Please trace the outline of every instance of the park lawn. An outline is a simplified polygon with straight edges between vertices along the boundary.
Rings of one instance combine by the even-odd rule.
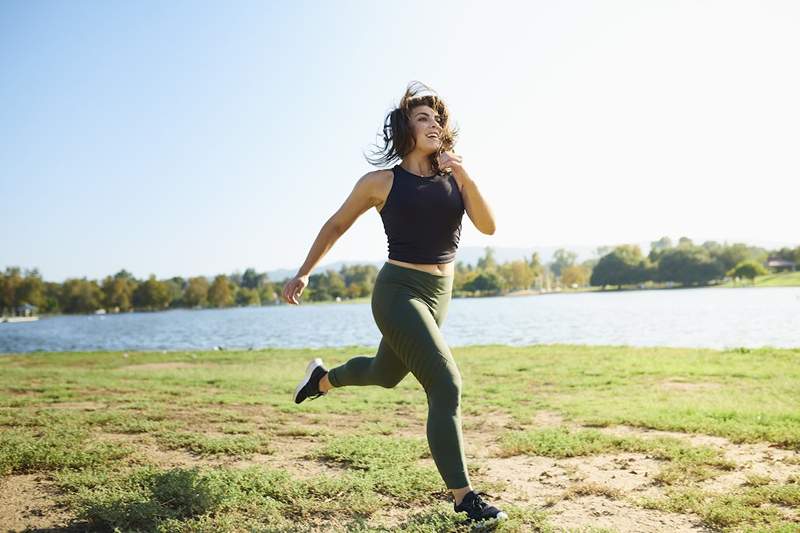
[[[791,287],[800,286],[800,271],[796,272],[786,272],[769,274],[761,276],[757,276],[752,283],[748,280],[735,284],[731,281],[718,285],[721,287],[746,287],[750,286],[761,287]]]
[[[471,531],[453,508],[430,457],[425,439],[426,400],[421,388],[410,375],[395,389],[350,386],[296,407],[289,399],[310,358],[322,356],[330,367],[374,348],[353,347],[328,349],[188,352],[43,353],[0,357],[0,493],[0,523],[12,527],[161,531]],[[589,499],[617,506],[609,519],[621,529],[627,514],[639,520],[671,520],[677,530],[689,523],[720,531],[798,531],[800,520],[800,349],[740,349],[726,350],[556,345],[525,346],[486,345],[452,348],[463,375],[462,412],[469,468],[476,488],[499,496],[511,519],[495,530],[501,531],[614,531],[616,527],[601,527],[586,505],[569,505]],[[629,462],[604,483],[588,480],[577,470],[595,460],[604,460],[603,472],[624,460]],[[737,461],[755,449],[766,450],[771,460]],[[614,485],[630,471],[638,471],[636,487]],[[536,479],[532,464],[546,465],[548,475]],[[35,512],[24,518],[21,507],[29,508],[38,501]]]

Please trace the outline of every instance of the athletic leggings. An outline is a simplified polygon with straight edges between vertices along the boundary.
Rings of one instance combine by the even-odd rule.
[[[355,357],[329,371],[328,378],[333,387],[375,385],[390,388],[395,387],[410,371],[421,384],[428,397],[427,438],[434,462],[447,487],[451,489],[466,487],[469,483],[462,438],[460,414],[461,376],[450,350],[439,328],[444,321],[452,293],[453,275],[440,276],[386,262],[378,273],[371,299],[372,312],[377,325],[383,336],[375,357]]]

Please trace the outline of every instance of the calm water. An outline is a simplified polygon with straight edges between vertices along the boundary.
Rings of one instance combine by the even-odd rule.
[[[444,335],[451,346],[494,343],[519,345],[542,343],[612,344],[724,348],[735,347],[800,347],[800,287],[785,288],[715,288],[563,294],[452,300],[443,329]],[[210,349],[218,345],[226,348],[311,347],[357,345],[377,346],[381,335],[373,320],[369,304],[342,304],[306,305],[215,310],[178,310],[153,313],[54,317],[28,323],[0,324],[0,353],[37,351],[152,350]]]

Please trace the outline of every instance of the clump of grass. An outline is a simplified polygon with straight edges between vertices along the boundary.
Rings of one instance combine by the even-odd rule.
[[[253,467],[245,469],[221,468],[178,468],[164,471],[148,466],[117,477],[96,473],[84,476],[60,476],[61,487],[71,491],[71,501],[79,516],[97,528],[105,529],[159,531],[241,531],[242,523],[239,518],[252,525],[269,524],[277,529],[288,528],[305,518],[329,516],[334,513],[345,517],[368,516],[378,509],[380,503],[367,480],[345,476],[334,478],[323,476],[306,480],[296,480],[284,471]]]
[[[314,427],[296,426],[285,426],[275,430],[275,434],[278,436],[317,436],[324,435],[328,433],[326,430]]]
[[[347,435],[330,438],[314,455],[319,458],[325,459],[347,465],[353,468],[367,470],[383,467],[412,464],[418,459],[430,456],[429,448],[423,439],[399,438],[391,438],[383,436],[372,436]]]
[[[110,443],[89,442],[87,432],[82,430],[68,427],[62,428],[49,428],[41,430],[24,427],[4,430],[0,434],[0,475],[27,473],[56,470],[66,468],[81,468],[104,464],[129,455],[132,451],[129,447]]]
[[[157,440],[160,445],[168,449],[182,449],[201,456],[223,455],[236,456],[246,456],[254,453],[267,454],[274,453],[269,444],[269,440],[266,436],[258,435],[236,435],[208,436],[200,433],[169,431],[161,431],[155,434]]]
[[[593,495],[606,497],[610,499],[618,499],[622,497],[622,493],[619,489],[595,482],[580,482],[572,485],[566,489],[562,495],[562,499],[572,499],[576,497],[587,496]]]
[[[695,488],[685,487],[669,490],[664,498],[658,499],[646,498],[638,502],[642,507],[670,512],[693,513],[701,517],[705,525],[713,529],[728,529],[757,528],[762,531],[765,526],[775,531],[791,531],[783,528],[791,526],[792,522],[777,509],[775,505],[794,507],[800,506],[800,486],[792,484],[771,484],[754,487],[745,486],[730,493],[722,494],[707,492]]]
[[[252,434],[255,430],[252,425],[243,423],[228,423],[226,424],[222,424],[219,429],[223,434],[237,435]]]
[[[344,465],[362,472],[363,477],[369,481],[377,492],[406,501],[432,500],[445,494],[445,488],[437,470],[416,464],[419,459],[431,456],[426,442],[422,439],[396,438],[370,435],[366,436],[351,435],[331,438],[318,450],[312,456]]]
[[[753,473],[747,473],[746,476],[746,480],[742,485],[755,487],[768,485],[772,482],[772,478],[770,476]]]
[[[596,454],[611,450],[615,439],[594,430],[571,431],[566,428],[546,428],[537,430],[505,432],[500,439],[502,456],[509,456],[523,454],[562,458]]]

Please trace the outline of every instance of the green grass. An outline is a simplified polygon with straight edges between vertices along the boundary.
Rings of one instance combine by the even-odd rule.
[[[169,531],[471,531],[453,509],[425,442],[425,393],[411,375],[392,391],[378,387],[342,388],[321,399],[295,406],[289,398],[310,357],[323,357],[330,367],[374,348],[352,347],[321,350],[283,350],[159,353],[59,353],[0,357],[0,477],[36,474],[53,487],[55,502],[66,507],[76,528]],[[563,499],[592,494],[629,501],[640,507],[697,515],[708,528],[723,531],[792,531],[781,509],[800,507],[800,476],[783,484],[763,475],[750,474],[745,483],[722,494],[702,490],[699,484],[729,472],[735,465],[714,448],[665,437],[613,436],[599,429],[614,424],[725,437],[736,443],[765,442],[800,453],[800,349],[737,349],[727,350],[551,345],[520,347],[493,345],[453,348],[463,376],[462,411],[465,441],[479,435],[496,447],[495,460],[522,455],[561,459],[602,454],[640,453],[658,461],[659,469],[651,480],[666,491],[664,498],[638,499],[599,484],[577,482],[563,490]],[[496,531],[555,531],[558,518],[543,499],[504,505],[512,519]],[[513,493],[513,482],[491,482],[480,461],[468,460],[477,489]],[[583,428],[541,427],[535,421],[540,412],[556,413]],[[291,469],[298,460],[310,467],[304,472]],[[487,427],[487,421],[500,417],[505,423]]]
[[[795,272],[786,272],[769,274],[756,277],[752,283],[748,280],[735,284],[731,281],[718,285],[721,287],[746,287],[750,286],[761,287],[767,287],[788,286],[786,287],[800,286],[800,271]]]

